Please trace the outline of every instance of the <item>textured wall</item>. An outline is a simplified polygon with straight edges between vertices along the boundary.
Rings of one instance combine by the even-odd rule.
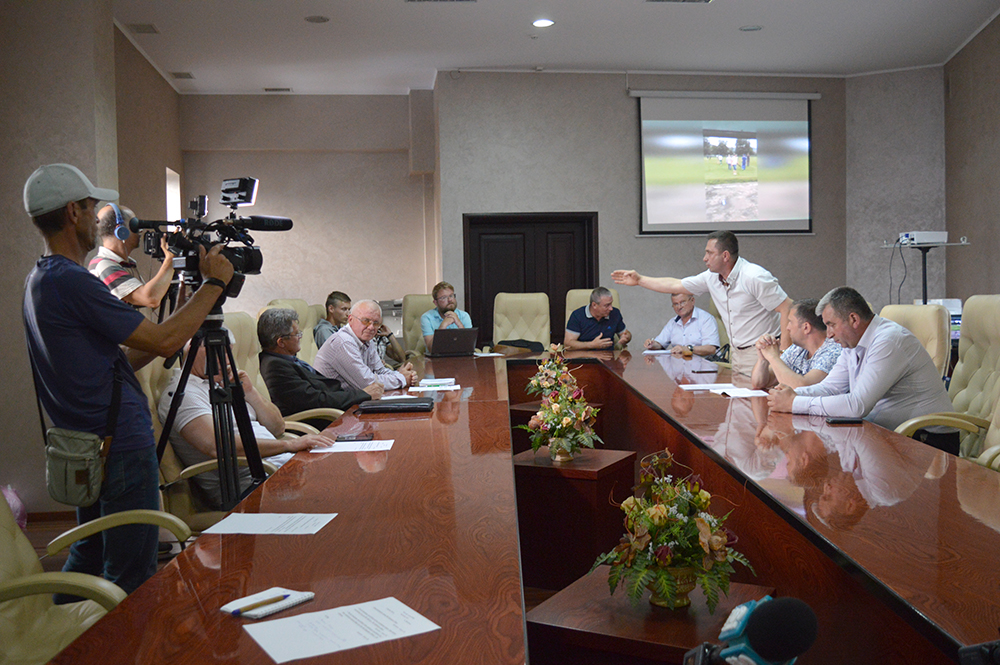
[[[628,96],[625,75],[525,74],[440,72],[434,92],[438,115],[440,219],[443,237],[443,277],[463,290],[462,213],[597,211],[599,216],[599,276],[609,286],[611,270],[632,267],[646,274],[683,277],[703,270],[704,237],[637,238],[640,212],[639,124],[636,100]],[[801,236],[743,236],[740,254],[771,269],[792,298],[820,295],[845,280],[844,205],[845,159],[844,82],[836,79],[632,75],[627,84],[636,89],[820,92],[823,98],[813,103],[813,234]],[[667,297],[641,289],[623,289],[621,296],[626,322],[640,340],[655,335],[672,314]]]
[[[948,248],[949,263],[948,296],[965,299],[972,295],[1000,292],[1000,272],[995,267],[1000,248],[997,213],[1000,208],[1000,170],[997,157],[1000,153],[1000,86],[995,85],[1000,67],[1000,21],[994,20],[945,66],[946,94],[947,222],[950,238],[967,236],[972,247]]]
[[[913,249],[893,250],[882,248],[887,241],[891,245],[902,231],[945,231],[944,122],[943,69],[937,67],[847,79],[847,283],[860,291],[878,311],[889,302],[911,303],[921,296],[921,252]],[[940,298],[945,296],[945,249],[929,251],[927,273],[929,298]],[[959,234],[952,230],[950,238],[957,241]]]
[[[249,277],[239,298],[228,302],[225,309],[255,313],[271,299],[297,297],[321,304],[332,289],[342,290],[354,298],[390,299],[430,290],[435,274],[424,243],[429,176],[411,176],[408,151],[410,133],[408,96],[218,96],[181,98],[181,139],[184,150],[184,201],[203,193],[209,196],[209,220],[223,218],[229,211],[218,203],[220,182],[226,178],[249,176],[260,180],[256,206],[241,209],[241,213],[292,217],[295,227],[288,232],[252,234],[264,253],[263,274]]]
[[[25,181],[39,165],[63,161],[76,165],[100,187],[117,187],[113,37],[110,0],[53,0],[41,12],[35,3],[7,2],[0,4],[0,63],[4,84],[4,100],[0,108],[0,154],[4,155],[0,165],[0,232],[3,266],[0,272],[0,311],[6,324],[0,328],[0,343],[4,350],[4,390],[0,414],[9,431],[0,440],[0,485],[13,484],[31,511],[66,510],[48,498],[44,480],[44,455],[22,325],[21,307],[24,279],[43,250],[42,240],[24,211],[22,194]]]

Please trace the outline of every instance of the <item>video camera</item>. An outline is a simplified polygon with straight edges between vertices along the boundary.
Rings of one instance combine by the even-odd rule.
[[[220,203],[232,209],[226,218],[210,222],[202,221],[207,214],[207,195],[200,195],[188,205],[193,217],[172,222],[132,219],[129,223],[130,230],[135,233],[148,228],[144,238],[143,252],[162,261],[165,257],[161,247],[161,238],[166,236],[169,249],[174,254],[173,265],[184,281],[195,289],[202,283],[199,267],[199,245],[209,249],[220,244],[224,245],[221,253],[233,264],[235,272],[223,296],[238,297],[247,274],[259,274],[263,261],[262,252],[247,231],[282,231],[292,229],[293,222],[290,218],[253,215],[246,217],[237,217],[236,208],[254,204],[259,180],[245,177],[223,180]]]

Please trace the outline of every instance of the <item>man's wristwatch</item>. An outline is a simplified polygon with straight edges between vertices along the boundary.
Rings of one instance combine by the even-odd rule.
[[[693,349],[694,349],[693,345],[688,344],[687,348],[693,355]]]
[[[224,290],[227,288],[227,284],[222,280],[218,278],[213,277],[203,279],[203,284],[207,284],[211,285],[218,286]]]

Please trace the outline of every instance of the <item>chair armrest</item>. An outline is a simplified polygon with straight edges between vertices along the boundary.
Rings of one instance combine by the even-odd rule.
[[[123,511],[106,515],[80,525],[63,533],[48,544],[46,550],[48,555],[53,555],[73,543],[84,538],[114,527],[130,524],[149,524],[168,529],[182,544],[191,536],[191,530],[186,523],[179,518],[171,514],[156,510],[138,509]]]
[[[955,412],[943,412],[916,417],[906,421],[898,426],[894,431],[909,437],[919,429],[930,426],[949,426],[969,432],[975,433],[983,429],[989,429],[990,421],[971,415]]]
[[[203,473],[218,469],[218,460],[211,459],[185,468],[177,475],[176,481],[160,487],[163,489],[167,486],[171,485],[180,480],[186,480]],[[264,468],[268,475],[272,474],[279,468],[263,459],[262,461]],[[236,458],[238,466],[248,466],[248,461],[246,457],[241,456]]]
[[[284,417],[286,423],[290,421],[294,422],[312,419],[326,419],[332,422],[340,418],[345,413],[341,410],[333,408],[315,408],[296,413],[289,416]]]
[[[286,433],[290,433],[296,436],[304,434],[318,434],[320,430],[304,422],[290,421],[285,421],[285,427]]]
[[[974,461],[984,466],[1000,471],[1000,445],[995,445],[983,451]]]
[[[20,577],[0,584],[0,602],[33,595],[61,593],[84,597],[97,603],[107,610],[111,610],[128,595],[115,584],[100,577],[83,573],[71,572],[46,572]]]

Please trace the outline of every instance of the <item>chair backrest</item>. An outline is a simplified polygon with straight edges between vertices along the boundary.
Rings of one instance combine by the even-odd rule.
[[[969,298],[963,308],[958,361],[953,371],[949,388],[949,396],[956,411],[990,420],[992,424],[984,435],[969,435],[962,438],[960,453],[964,457],[976,457],[986,448],[1000,444],[1000,424],[996,423],[997,411],[997,401],[1000,396],[1000,295],[977,295]]]
[[[402,318],[404,350],[411,351],[420,356],[426,354],[426,346],[421,329],[420,320],[422,314],[435,307],[432,294],[408,294],[403,297],[402,306]]]
[[[919,305],[911,304],[885,305],[880,313],[881,317],[889,319],[903,326],[918,338],[934,362],[942,377],[946,376],[949,365],[951,353],[951,333],[950,314],[944,306],[936,304]]]
[[[590,299],[590,295],[594,289],[570,289],[566,295],[566,301],[565,322],[568,322],[569,318],[574,310],[578,309],[579,307],[589,305]],[[612,303],[614,307],[620,310],[619,294],[615,288],[608,288],[612,295]]]
[[[493,345],[498,344],[502,341],[521,339],[540,342],[546,350],[550,343],[550,330],[549,299],[546,293],[508,293],[500,292],[495,296],[494,309]]]
[[[301,346],[298,357],[311,365],[318,351],[313,334],[313,329],[320,319],[326,316],[324,305],[309,305],[304,299],[276,299],[270,301],[258,314],[258,318],[263,311],[274,308],[285,308],[295,310],[299,318],[298,325],[303,334],[301,341]]]
[[[0,663],[46,663],[104,615],[107,611],[92,600],[54,607],[51,592],[31,594],[0,603]],[[43,568],[33,547],[16,522],[5,498],[0,494],[0,585],[20,580],[28,576],[43,573]]]
[[[720,346],[725,345],[729,343],[729,339],[727,331],[713,300],[709,299],[708,311],[716,320],[720,341]],[[672,309],[671,311],[671,316],[673,316]]]

